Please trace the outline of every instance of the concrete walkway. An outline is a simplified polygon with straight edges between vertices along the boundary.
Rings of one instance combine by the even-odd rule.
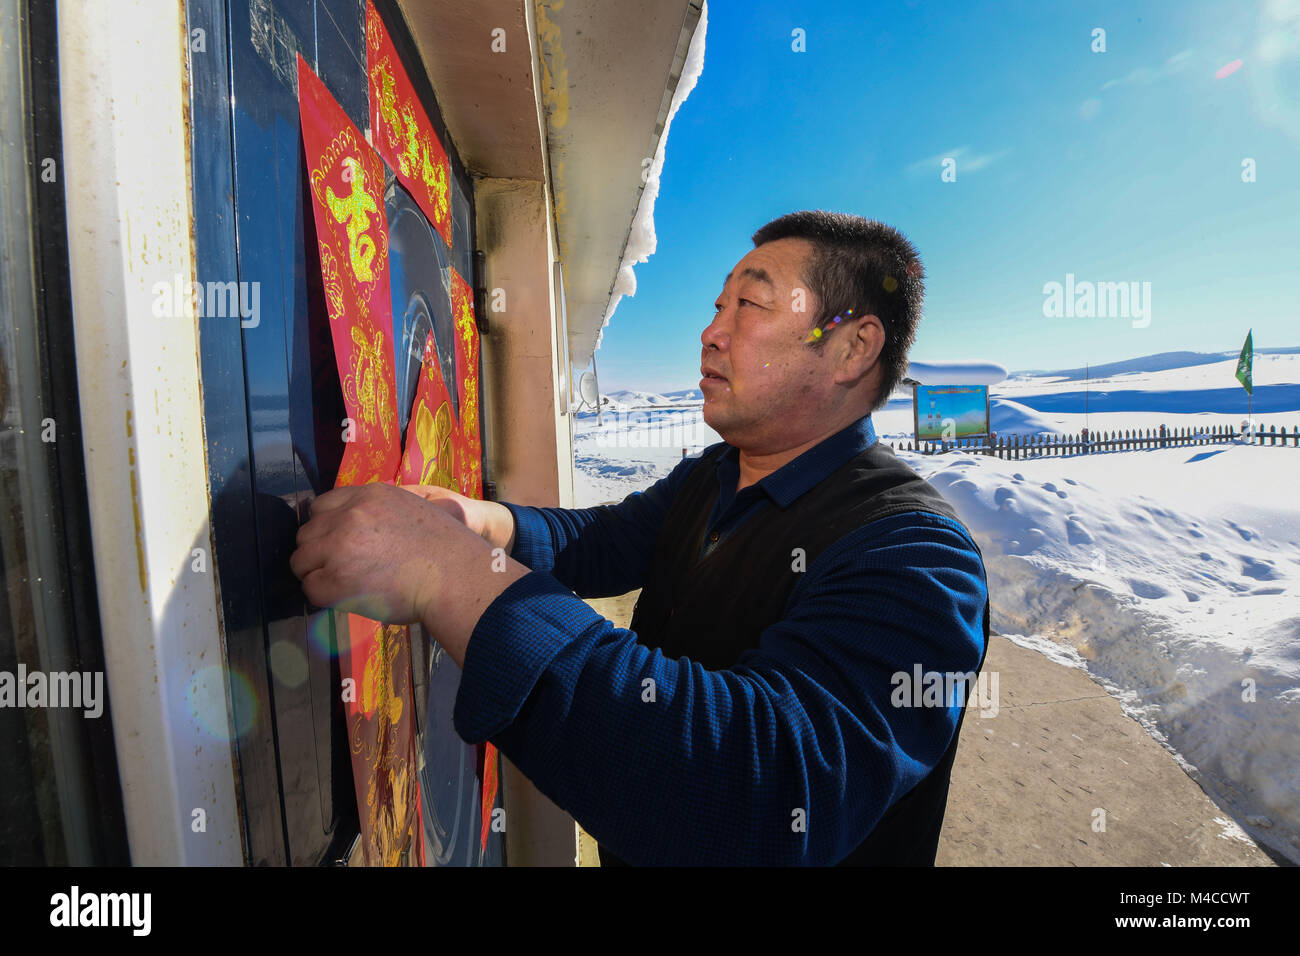
[[[992,637],[984,670],[998,673],[997,713],[983,719],[973,705],[967,711],[955,764],[936,865],[1077,866],[1269,866],[1276,865],[1214,803],[1172,757],[1085,672],[1058,664],[1000,636]],[[619,627],[628,627],[638,591],[620,597],[590,600],[589,604]],[[594,842],[580,830],[580,865],[599,865]]]
[[[997,635],[992,638],[984,669],[999,673],[997,716],[981,718],[978,711],[968,708],[953,772],[948,806],[937,859],[937,865],[1150,866],[1269,866],[1274,865],[1141,725],[1124,714],[1118,702],[1082,670],[1063,666]]]

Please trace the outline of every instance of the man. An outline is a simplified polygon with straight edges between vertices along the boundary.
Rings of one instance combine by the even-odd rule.
[[[702,339],[703,417],[725,440],[678,464],[667,478],[613,506],[571,510],[474,501],[441,489],[419,489],[419,496],[386,486],[334,490],[318,499],[291,562],[311,601],[397,622],[420,621],[463,669],[453,723],[466,742],[488,739],[600,842],[602,864],[933,864],[965,696],[922,693],[920,675],[962,675],[972,688],[988,643],[987,586],[979,548],[943,498],[876,440],[870,415],[902,380],[921,309],[924,276],[916,251],[895,229],[859,217],[818,211],[786,215],[757,231],[753,248],[728,275]],[[616,595],[643,588],[629,631],[616,628],[578,598]]]

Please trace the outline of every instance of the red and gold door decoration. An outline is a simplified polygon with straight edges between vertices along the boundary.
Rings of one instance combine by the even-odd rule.
[[[472,290],[453,268],[451,272],[456,364],[452,378],[459,388],[460,421],[456,420],[434,346],[432,333],[427,340],[400,473],[400,484],[430,484],[445,487],[474,498],[482,498],[481,461],[477,401],[478,334],[473,312]]]
[[[375,146],[450,249],[452,245],[450,186],[451,176],[449,159],[404,69],[388,34],[372,3],[367,2],[366,35],[370,120]]]
[[[478,337],[469,285],[452,269],[452,293],[460,416],[454,416],[430,335],[403,454],[399,436],[386,218],[384,208],[385,158],[372,149],[301,56],[298,63],[300,115],[331,337],[348,417],[344,454],[335,486],[358,485],[375,481],[438,484],[479,499],[482,494],[477,396]],[[419,794],[409,629],[349,614],[336,617],[340,639],[340,671],[356,690],[345,702],[365,864],[396,865],[410,848],[422,858],[423,836],[419,829]],[[392,55],[387,69],[397,93],[397,115],[414,119],[413,139],[422,162],[441,158],[444,174],[427,179],[424,199],[442,197],[442,224],[429,215],[450,243],[447,158],[424,114],[400,97],[411,88],[371,7],[367,28],[368,39],[377,28],[380,46]],[[497,788],[495,747],[484,744],[481,847],[485,849]]]
[[[350,422],[337,484],[346,486],[393,479],[400,459],[387,243],[387,224],[383,198],[385,171],[383,163],[303,59],[298,56],[300,113],[319,250],[321,275],[338,369]]]

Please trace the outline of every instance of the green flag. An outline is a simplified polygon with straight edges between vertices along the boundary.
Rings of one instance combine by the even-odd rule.
[[[1252,330],[1248,334],[1241,351],[1235,376],[1240,382],[1249,395],[1253,395],[1253,386],[1252,373],[1253,355]]]

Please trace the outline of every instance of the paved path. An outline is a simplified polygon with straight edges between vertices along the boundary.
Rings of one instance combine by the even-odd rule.
[[[1146,866],[1275,865],[1177,764],[1176,760],[1083,671],[1058,664],[997,635],[992,638],[984,670],[998,673],[997,715],[981,718],[973,707],[968,710],[954,767],[946,816],[936,863],[942,866],[991,865],[1026,866],[1142,865]],[[588,601],[597,611],[621,627],[628,627],[638,591],[618,597]],[[593,841],[580,831],[580,865],[599,865]]]
[[[936,863],[940,865],[1002,865],[1269,866],[1274,865],[1141,725],[1124,714],[1118,702],[1082,670],[1063,666],[999,636],[993,636],[984,669],[999,675],[997,716],[981,718],[978,711],[968,708],[953,772],[947,811]],[[1097,810],[1104,810],[1105,832],[1093,826],[1103,818]]]

